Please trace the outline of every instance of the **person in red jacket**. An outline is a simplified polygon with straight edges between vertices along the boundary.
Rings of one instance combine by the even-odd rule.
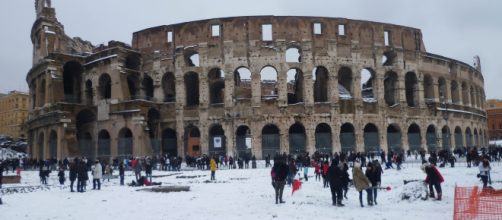
[[[436,200],[441,200],[442,196],[441,183],[444,182],[444,179],[440,173],[437,169],[433,164],[424,164],[424,170],[427,175],[425,181],[429,185],[430,197],[435,198],[433,187],[434,187],[437,193],[437,197]]]
[[[329,167],[329,163],[326,161],[325,161],[322,166],[322,171],[323,183],[323,187],[325,188],[329,187],[329,184],[327,176],[328,171]]]
[[[321,175],[320,168],[321,168],[319,163],[317,162],[312,163],[314,164],[315,178],[316,181],[321,179]]]

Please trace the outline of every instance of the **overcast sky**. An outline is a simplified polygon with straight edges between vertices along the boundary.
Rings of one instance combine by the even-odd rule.
[[[133,32],[160,25],[219,17],[258,15],[287,15],[340,17],[376,21],[414,27],[422,30],[424,43],[427,51],[462,61],[472,65],[474,56],[479,54],[484,75],[487,98],[502,98],[501,84],[502,80],[502,29],[502,1],[498,0],[397,0],[352,0],[348,1],[322,0],[212,0],[71,0],[52,0],[58,19],[65,27],[66,34],[72,37],[78,36],[95,44],[105,43],[111,40],[119,40],[130,44]],[[0,92],[4,93],[13,90],[29,91],[25,80],[26,74],[31,67],[32,49],[30,38],[30,30],[35,18],[34,0],[8,0],[2,2],[0,10]]]

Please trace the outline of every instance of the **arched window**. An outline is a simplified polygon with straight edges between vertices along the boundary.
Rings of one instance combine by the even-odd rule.
[[[277,86],[278,76],[276,69],[270,66],[267,66],[262,69],[260,73],[261,79],[261,86],[262,98],[265,99],[276,99],[278,96],[278,90]]]
[[[303,98],[303,94],[304,82],[303,73],[298,69],[290,69],[287,73],[287,88],[288,100],[288,104],[294,104],[299,103],[304,101]]]

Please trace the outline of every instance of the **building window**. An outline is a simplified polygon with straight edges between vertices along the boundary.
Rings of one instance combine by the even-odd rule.
[[[263,24],[262,27],[262,40],[265,41],[271,41],[273,40],[272,31],[272,25],[270,24]]]
[[[345,36],[345,31],[346,31],[345,29],[345,25],[343,24],[339,24],[338,27],[338,35],[341,36]]]
[[[314,34],[317,35],[321,35],[322,33],[322,27],[321,23],[314,23],[313,30]]]
[[[211,28],[212,33],[212,37],[219,37],[220,35],[220,25],[212,25]]]
[[[388,31],[384,31],[384,45],[386,46],[390,46],[390,32]]]
[[[167,34],[167,42],[169,43],[173,42],[173,32],[172,31],[168,31]]]

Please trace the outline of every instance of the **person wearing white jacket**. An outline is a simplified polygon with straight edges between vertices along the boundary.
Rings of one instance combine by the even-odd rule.
[[[91,171],[92,169],[93,181],[93,189],[95,190],[97,184],[97,189],[100,190],[100,186],[101,186],[100,180],[102,177],[102,167],[98,160],[96,160],[94,166],[93,164]]]

